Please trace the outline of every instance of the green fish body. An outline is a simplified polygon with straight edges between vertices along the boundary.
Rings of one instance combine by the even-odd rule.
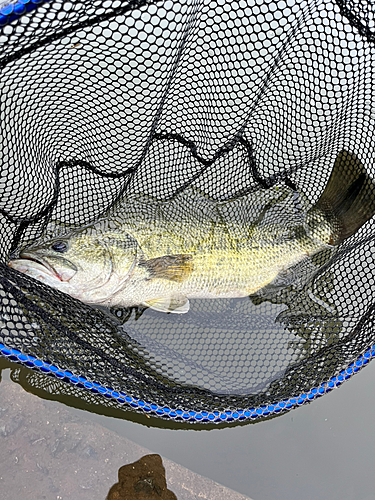
[[[20,253],[20,257],[9,262],[11,267],[70,295],[86,303],[126,307],[145,305],[163,312],[186,313],[189,308],[189,298],[231,298],[249,296],[269,284],[281,273],[324,248],[335,246],[358,230],[375,212],[375,192],[373,183],[356,156],[343,150],[337,158],[327,187],[315,206],[311,207],[301,194],[281,185],[257,192],[241,199],[217,203],[190,189],[166,202],[158,202],[144,196],[134,196],[109,216],[95,223],[39,245],[28,247]]]

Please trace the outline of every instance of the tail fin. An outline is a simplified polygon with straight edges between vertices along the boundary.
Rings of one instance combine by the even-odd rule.
[[[367,221],[375,214],[375,183],[368,175],[364,167],[355,155],[344,150],[342,150],[336,158],[332,172],[327,185],[324,191],[313,210],[317,210],[323,213],[325,217],[332,225],[333,231],[331,244],[337,245],[353,234]]]

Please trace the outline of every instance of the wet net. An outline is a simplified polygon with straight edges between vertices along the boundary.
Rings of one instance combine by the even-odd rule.
[[[262,213],[275,228],[297,218],[318,200],[328,182],[336,156],[344,149],[356,155],[372,176],[374,149],[374,6],[372,2],[306,0],[188,1],[18,1],[0,3],[1,49],[1,149],[0,212],[1,223],[0,338],[2,355],[32,368],[29,384],[89,400],[96,397],[103,404],[187,422],[233,422],[273,415],[307,402],[341,384],[375,355],[373,330],[375,266],[372,219],[335,249],[325,249],[291,267],[287,274],[247,298],[191,299],[188,314],[165,314],[146,307],[92,307],[8,267],[9,258],[24,246],[105,219],[108,213],[150,226],[156,215],[181,238],[187,238],[183,223],[194,221],[202,228],[219,218],[230,232],[256,223]]]

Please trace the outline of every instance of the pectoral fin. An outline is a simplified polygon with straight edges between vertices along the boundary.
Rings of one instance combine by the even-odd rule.
[[[155,299],[145,302],[144,305],[152,309],[160,312],[182,314],[189,312],[189,301],[186,297],[178,298],[174,298],[169,297],[165,298]]]
[[[168,255],[148,260],[140,264],[148,270],[151,278],[159,278],[177,282],[183,282],[191,273],[193,269],[192,256],[188,254],[180,254],[178,255]]]

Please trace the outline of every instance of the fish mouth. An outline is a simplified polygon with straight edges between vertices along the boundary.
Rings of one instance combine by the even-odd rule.
[[[18,260],[33,262],[39,267],[42,266],[45,274],[49,275],[54,278],[56,278],[62,282],[68,282],[73,275],[66,276],[66,273],[59,273],[55,267],[46,259],[26,252],[22,252]],[[72,269],[72,264],[65,259],[61,258],[60,261],[65,261],[66,266]],[[74,265],[75,271],[77,270]]]

